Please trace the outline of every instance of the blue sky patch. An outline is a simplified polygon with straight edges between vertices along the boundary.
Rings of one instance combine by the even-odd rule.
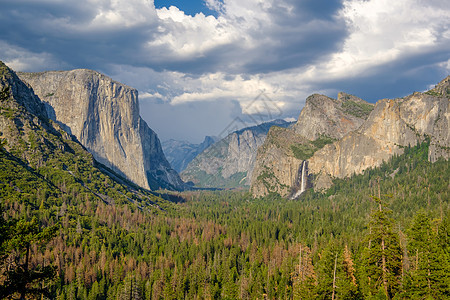
[[[201,12],[207,16],[210,15],[217,17],[217,12],[209,9],[203,0],[155,0],[154,3],[156,8],[175,6],[182,11],[187,15],[196,16],[194,15]]]

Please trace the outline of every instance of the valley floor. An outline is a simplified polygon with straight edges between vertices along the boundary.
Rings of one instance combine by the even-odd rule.
[[[296,200],[286,200],[274,194],[254,200],[246,191],[199,191],[178,193],[178,203],[154,199],[151,204],[130,194],[134,202],[120,201],[112,204],[95,197],[79,196],[74,189],[60,194],[61,187],[48,183],[35,195],[25,194],[27,184],[3,168],[0,177],[3,214],[2,218],[0,292],[6,298],[12,274],[23,274],[25,259],[29,257],[27,271],[42,271],[41,266],[54,266],[54,274],[29,282],[20,288],[30,295],[44,286],[49,298],[66,299],[322,299],[399,299],[424,298],[445,299],[450,297],[450,244],[449,161],[441,161],[431,164],[426,159],[427,147],[426,143],[410,149],[379,168],[345,180],[338,180],[325,195],[308,191]],[[27,170],[15,164],[15,173],[25,175]],[[2,154],[2,167],[14,161]],[[38,173],[27,180],[40,181]],[[29,238],[29,247],[18,241]],[[45,228],[55,228],[55,233],[47,232]],[[54,238],[43,239],[45,233]],[[35,228],[24,232],[23,228]]]

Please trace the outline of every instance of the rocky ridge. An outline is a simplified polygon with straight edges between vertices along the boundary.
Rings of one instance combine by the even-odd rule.
[[[150,189],[166,188],[173,189],[179,189],[183,187],[183,183],[176,171],[171,168],[164,155],[157,135],[153,132],[139,115],[138,92],[134,89],[115,81],[108,77],[92,70],[79,69],[70,71],[56,71],[36,73],[18,73],[19,77],[30,85],[44,103],[48,117],[59,124],[64,130],[73,135],[94,155],[95,159],[131,181],[142,187]]]
[[[174,140],[173,139],[162,142],[162,147],[164,152],[167,159],[171,165],[177,172],[181,172],[185,170],[188,165],[195,157],[217,141],[217,137],[206,136],[203,142],[199,144],[193,144],[186,141],[182,141]]]
[[[246,128],[233,132],[209,147],[192,160],[187,167],[181,174],[182,177],[185,182],[193,182],[196,186],[210,188],[227,188],[248,186],[251,181],[251,176],[255,161],[257,148],[262,145],[270,128],[275,125],[287,127],[291,124],[283,120],[275,120],[275,121],[263,123],[259,125]]]
[[[272,159],[278,136],[267,138],[265,145],[258,149],[258,155],[251,188],[252,194],[256,197],[275,192],[287,197],[299,190],[298,184],[301,171],[302,161],[306,160],[308,174],[313,174],[314,180],[308,182],[317,190],[325,189],[331,186],[333,178],[342,178],[361,173],[368,168],[379,166],[382,162],[387,160],[395,154],[402,154],[405,147],[416,145],[426,140],[430,141],[428,157],[432,163],[440,158],[448,159],[450,155],[449,114],[450,77],[447,77],[433,89],[424,93],[415,93],[404,98],[392,100],[386,99],[378,101],[374,107],[360,99],[340,92],[337,101],[342,105],[332,106],[333,101],[324,96],[313,95],[309,97],[296,125],[286,135],[290,135],[284,140],[291,140],[304,138],[310,141],[326,135],[335,139],[332,143],[327,143],[305,155],[304,150],[302,159],[295,160],[295,152],[288,152],[288,145]],[[360,119],[356,121],[350,117],[342,118],[342,111]],[[272,173],[264,172],[271,169]]]
[[[372,105],[357,97],[344,93],[339,93],[337,99],[317,94],[307,97],[305,105],[299,116],[298,120],[293,127],[284,129],[273,127],[263,145],[258,149],[256,161],[251,184],[251,191],[254,197],[263,196],[273,192],[286,197],[294,197],[301,188],[302,171],[308,172],[308,168],[302,168],[304,161],[308,160],[317,150],[342,137],[347,133],[360,127],[372,109]]]
[[[79,142],[76,137],[68,133],[58,124],[49,118],[44,104],[35,94],[31,87],[20,79],[15,73],[0,61],[0,185],[6,205],[22,206],[25,202],[33,206],[38,205],[55,208],[71,201],[101,201],[108,204],[133,203],[143,210],[160,211],[160,204],[165,205],[165,201],[153,193],[134,184],[97,161]]]
[[[366,121],[359,129],[349,133],[340,140],[332,144],[326,146],[315,154],[309,161],[309,168],[312,173],[326,175],[331,177],[344,178],[356,174],[361,174],[367,168],[379,166],[382,162],[387,160],[395,154],[402,154],[405,147],[414,146],[429,138],[430,144],[428,156],[429,161],[434,162],[439,158],[448,159],[450,155],[450,105],[449,98],[450,92],[449,76],[431,90],[425,93],[414,93],[404,98],[391,100],[384,99],[377,102],[374,110]],[[316,185],[317,189],[325,188],[329,185]]]

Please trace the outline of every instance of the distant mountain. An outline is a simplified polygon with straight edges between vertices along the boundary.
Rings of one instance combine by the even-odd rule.
[[[202,152],[207,148],[218,140],[218,138],[210,136],[206,136],[203,142],[199,144],[193,144],[186,141],[180,141],[172,139],[162,142],[162,148],[164,152],[167,159],[171,165],[177,172],[181,172],[185,170],[188,165],[196,156]]]
[[[171,168],[164,155],[158,138],[156,134],[139,115],[138,92],[134,89],[115,81],[104,75],[91,70],[80,69],[69,71],[58,71],[35,73],[18,73],[19,77],[31,85],[35,92],[44,103],[49,118],[60,125],[65,131],[73,135],[94,155],[95,159],[141,187],[154,190],[162,188],[173,189],[182,189],[184,185],[177,172]]]
[[[380,100],[374,106],[356,97],[341,92],[336,100],[322,95],[313,95],[308,98],[296,124],[290,129],[271,129],[265,142],[259,149],[252,178],[251,189],[253,196],[258,197],[274,192],[286,197],[296,197],[307,187],[313,186],[316,190],[330,188],[333,178],[343,178],[362,173],[368,168],[377,167],[394,155],[403,154],[405,147],[416,145],[429,138],[430,144],[428,156],[431,163],[440,158],[448,159],[450,155],[449,111],[450,77],[447,77],[433,89],[425,93],[416,93],[404,98],[392,100]]]
[[[287,127],[293,124],[282,120],[270,121],[259,125],[246,128],[234,132],[209,147],[192,160],[181,174],[182,177],[185,182],[193,182],[197,187],[214,188],[226,188],[243,187],[249,185],[256,155],[257,148],[263,143],[269,130],[273,126]]]

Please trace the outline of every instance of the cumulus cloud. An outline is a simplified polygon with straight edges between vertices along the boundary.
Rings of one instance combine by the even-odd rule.
[[[297,116],[307,96],[315,91],[333,96],[341,89],[372,101],[382,97],[396,97],[427,86],[436,82],[449,73],[450,25],[448,4],[443,0],[399,0],[394,2],[386,0],[323,0],[309,1],[287,0],[205,0],[206,5],[218,13],[213,16],[200,13],[188,15],[175,6],[156,9],[152,0],[85,0],[75,1],[53,0],[29,0],[1,1],[0,26],[9,29],[0,31],[0,57],[16,70],[39,71],[50,69],[91,68],[105,73],[140,90],[142,115],[157,129],[152,119],[160,121],[166,136],[177,131],[196,130],[200,136],[206,133],[205,123],[196,127],[186,123],[180,126],[171,121],[170,114],[176,115],[179,122],[203,121],[221,125],[239,114],[258,114],[265,108],[262,94],[271,99],[283,112],[284,116]],[[214,115],[216,106],[226,119],[200,117],[203,115]],[[182,114],[184,110],[197,117],[192,119]]]

